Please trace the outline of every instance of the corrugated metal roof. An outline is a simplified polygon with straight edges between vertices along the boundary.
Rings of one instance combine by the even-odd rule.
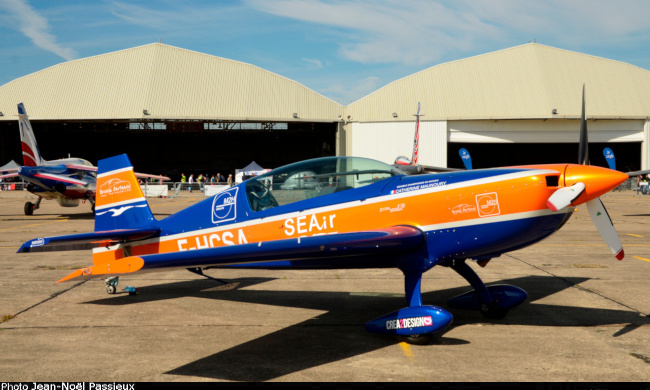
[[[381,121],[412,120],[417,110],[417,103],[421,101],[423,120],[493,119],[566,118],[574,118],[580,116],[582,85],[586,84],[587,116],[591,118],[646,118],[650,116],[650,71],[625,63],[550,47],[535,43],[531,43],[507,49],[435,66],[394,82],[346,107],[346,118],[349,114],[354,121]],[[398,113],[398,118],[393,118],[392,113]],[[557,109],[557,115],[552,114],[553,109]]]
[[[586,84],[587,116],[591,118],[637,119],[650,117],[650,71],[620,62],[532,43],[435,66],[396,81],[345,107],[294,81],[252,65],[158,43],[63,63],[12,81],[0,87],[0,111],[6,114],[0,120],[15,120],[16,103],[24,102],[31,119],[179,119],[275,121],[291,121],[294,112],[303,121],[336,121],[339,116],[365,122],[413,121],[418,101],[422,104],[423,120],[444,120],[577,118],[580,113],[582,84]],[[151,115],[143,115],[145,108]]]
[[[297,113],[299,120],[314,121],[334,121],[343,113],[344,107],[296,82],[252,65],[158,43],[63,63],[15,80],[0,87],[0,111],[6,114],[0,119],[13,120],[17,103],[24,102],[31,119],[187,119],[268,120],[293,120],[293,113]],[[142,114],[145,108],[150,115]]]

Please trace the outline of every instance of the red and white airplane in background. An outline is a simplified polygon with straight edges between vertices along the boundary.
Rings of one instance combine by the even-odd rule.
[[[420,131],[420,117],[422,116],[420,113],[420,104],[418,101],[418,108],[416,116],[416,125],[414,137],[412,155],[411,159],[405,156],[398,156],[392,166],[409,175],[437,172],[451,172],[460,171],[460,169],[422,165],[418,163],[420,146],[420,139],[419,135]],[[471,170],[471,162],[468,166],[467,160],[469,157],[469,153],[464,149],[460,149],[465,153],[461,152],[461,158],[463,158],[463,162],[468,170]]]
[[[447,308],[480,310],[486,317],[499,318],[526,300],[528,294],[518,287],[507,285],[486,286],[468,263],[472,259],[482,266],[505,253],[534,244],[558,231],[571,216],[577,205],[586,204],[592,219],[613,254],[620,260],[624,255],[623,248],[608,214],[598,197],[615,188],[628,178],[628,174],[605,168],[588,165],[584,89],[579,163],[520,166],[415,175],[407,175],[382,162],[355,157],[326,157],[290,164],[246,181],[162,220],[155,219],[142,192],[126,154],[99,161],[94,232],[36,239],[24,243],[18,252],[32,252],[54,250],[93,249],[92,265],[75,271],[58,282],[79,278],[105,277],[107,291],[114,294],[118,277],[135,273],[185,269],[202,275],[204,269],[236,268],[293,269],[396,268],[404,273],[407,306],[365,323],[369,332],[405,336],[409,342],[419,343],[442,331],[451,323],[453,316],[447,309],[423,304],[420,287],[423,273],[436,266],[450,267],[468,281],[474,290],[447,300]]]
[[[34,211],[39,208],[42,199],[56,199],[59,204],[64,207],[78,207],[81,200],[88,200],[91,204],[93,212],[95,208],[96,177],[97,168],[88,161],[80,158],[69,158],[47,161],[43,159],[38,148],[31,124],[29,120],[23,103],[18,103],[19,126],[23,159],[23,166],[1,172],[0,178],[9,178],[18,176],[28,183],[26,189],[38,197],[37,203],[26,202],[24,208],[25,215],[32,215]],[[169,177],[137,173],[136,177],[170,181]]]

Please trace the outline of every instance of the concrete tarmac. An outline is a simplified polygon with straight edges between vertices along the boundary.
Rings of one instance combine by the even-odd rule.
[[[74,270],[92,265],[90,251],[15,254],[22,243],[33,238],[93,231],[94,224],[88,203],[76,208],[62,208],[54,201],[44,201],[31,217],[23,214],[23,204],[36,197],[22,191],[0,193],[0,381],[32,382],[73,381],[157,381],[251,381],[484,382],[525,381],[646,382],[650,380],[650,196],[634,196],[633,192],[615,192],[602,197],[625,248],[626,258],[618,262],[604,244],[589,217],[586,207],[581,205],[561,231],[536,245],[495,258],[484,269],[470,263],[487,284],[513,284],[529,292],[529,299],[501,320],[490,320],[473,311],[451,310],[455,319],[446,333],[425,346],[410,345],[395,337],[370,334],[364,330],[364,322],[405,306],[402,272],[393,269],[296,271],[234,270],[209,270],[207,275],[231,281],[237,287],[226,289],[185,270],[121,276],[117,295],[107,295],[103,279],[54,283]],[[472,289],[453,270],[437,267],[425,273],[422,286],[424,304],[446,307],[446,299]],[[153,212],[160,219],[204,199],[200,194],[183,194],[176,199],[149,198]],[[138,287],[138,295],[131,296],[122,290],[127,285]]]

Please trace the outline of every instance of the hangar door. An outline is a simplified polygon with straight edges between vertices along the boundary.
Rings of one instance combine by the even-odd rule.
[[[477,121],[450,121],[448,125],[448,166],[462,168],[462,162],[458,154],[458,149],[465,148],[469,151],[475,168],[541,163],[577,162],[580,120],[552,119],[550,120],[499,120]],[[606,147],[612,148],[616,157],[617,169],[626,171],[641,169],[645,120],[588,120],[589,156],[593,165],[607,166],[602,150]]]
[[[398,156],[412,157],[416,122],[409,122],[379,122],[365,123],[353,122],[345,125],[346,138],[347,142],[345,155],[370,158],[392,164]],[[447,128],[446,121],[420,121],[419,164],[437,166],[446,166],[447,160]]]

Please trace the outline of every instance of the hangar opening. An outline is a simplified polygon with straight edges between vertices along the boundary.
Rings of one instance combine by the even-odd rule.
[[[509,143],[447,143],[448,166],[454,168],[465,169],[459,154],[459,150],[464,147],[470,154],[474,169],[519,165],[562,163],[578,163],[578,143],[527,143],[523,144]],[[641,169],[641,157],[642,147],[641,142],[617,143],[611,143],[589,142],[589,154],[591,165],[609,167],[602,151],[608,147],[614,152],[617,170],[625,172],[639,170]]]
[[[263,168],[274,168],[308,158],[336,155],[336,123],[276,122],[244,122],[226,121],[222,122],[193,120],[181,121],[145,121],[141,120],[125,122],[37,121],[31,120],[32,126],[42,155],[47,161],[71,156],[84,158],[95,164],[100,159],[124,153],[128,155],[137,171],[169,176],[174,181],[179,181],[181,173],[210,176],[219,173],[225,177],[255,160]],[[3,142],[0,146],[2,161],[14,160],[22,165],[18,125],[15,120],[2,124]]]

